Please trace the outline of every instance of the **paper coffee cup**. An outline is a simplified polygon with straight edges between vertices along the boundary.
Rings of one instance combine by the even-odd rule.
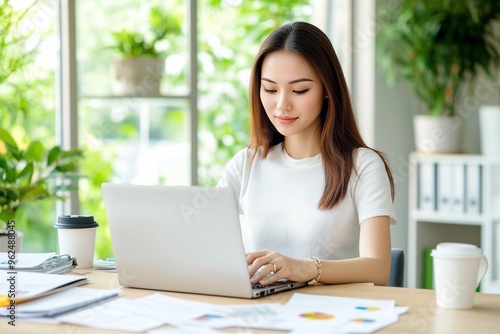
[[[436,293],[436,300],[438,307],[453,309],[467,309],[473,307],[475,290],[486,272],[488,265],[486,257],[481,253],[481,249],[472,244],[454,243],[442,243],[437,245],[436,249],[432,250],[431,255],[433,258],[434,288]]]
[[[58,220],[54,227],[58,229],[58,234],[59,254],[67,254],[77,259],[77,268],[88,268],[93,266],[96,229],[98,225],[94,220],[93,216],[72,215],[58,216]]]

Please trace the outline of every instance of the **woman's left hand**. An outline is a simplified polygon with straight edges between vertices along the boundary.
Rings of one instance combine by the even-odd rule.
[[[267,285],[281,279],[286,279],[297,282],[308,282],[317,276],[317,269],[313,259],[296,259],[284,256],[274,251],[266,250],[254,251],[256,252],[247,253],[247,263],[249,266],[249,271],[253,284],[258,283],[262,285]],[[260,267],[263,267],[261,271],[254,276]]]

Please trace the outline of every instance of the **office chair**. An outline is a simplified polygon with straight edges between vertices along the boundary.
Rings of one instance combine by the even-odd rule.
[[[391,248],[391,258],[390,275],[389,279],[388,286],[399,287],[404,287],[404,250],[397,248]]]

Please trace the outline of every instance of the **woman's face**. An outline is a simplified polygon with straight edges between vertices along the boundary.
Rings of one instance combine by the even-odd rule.
[[[322,83],[310,65],[301,57],[293,53],[284,51],[279,51],[268,54],[263,61],[261,79],[260,98],[265,109],[267,115],[272,123],[281,134],[286,137],[293,136],[310,136],[320,127],[320,115],[325,96]]]

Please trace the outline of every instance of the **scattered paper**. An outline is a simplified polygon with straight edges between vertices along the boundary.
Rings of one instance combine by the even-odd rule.
[[[164,325],[163,321],[150,318],[146,316],[134,313],[134,300],[122,298],[118,298],[108,302],[73,312],[57,317],[58,321],[94,328],[133,332],[143,332]],[[126,311],[122,309],[127,309]]]
[[[167,324],[177,326],[188,320],[193,319],[209,312],[214,308],[213,304],[190,301],[182,299],[170,297],[156,293],[145,297],[134,299],[119,298],[99,306],[71,313],[58,318],[60,321],[90,327],[96,328],[138,332],[146,331]]]
[[[219,333],[218,329],[231,327],[240,328],[281,330],[288,331],[292,334],[319,333],[371,333],[398,321],[399,315],[407,311],[408,307],[395,307],[395,300],[380,300],[323,296],[295,293],[287,304],[261,303],[230,305],[211,304],[166,296],[160,293],[154,293],[148,296],[134,299],[117,298],[58,316],[54,319],[61,322],[96,328],[132,332],[140,332],[149,331],[149,334],[174,334],[178,333],[209,334]],[[176,328],[157,329],[165,324]]]
[[[267,323],[273,319],[282,312],[283,305],[278,304],[253,304],[249,305],[213,305],[211,311],[203,315],[181,325],[189,325],[193,327],[224,328],[232,327],[243,328],[254,328],[259,327],[259,324]]]
[[[321,296],[295,293],[283,309],[283,313],[278,316],[268,323],[260,325],[259,328],[263,328],[279,330],[288,330],[295,334],[302,333],[306,330],[314,329],[315,332],[322,333],[334,330],[337,333],[372,333],[397,321],[398,317],[395,307],[395,301],[391,300],[380,300],[326,296]]]
[[[166,296],[159,293],[154,293],[154,294],[141,298],[133,299],[130,304],[116,305],[116,309],[130,312],[131,311],[139,315],[143,315],[156,320],[159,320],[166,324],[176,325],[203,315],[213,310],[215,306],[214,304],[192,301]],[[133,309],[128,308],[132,305]]]
[[[397,321],[400,314],[406,312],[407,308],[395,308],[395,300],[379,300],[312,295],[295,293],[287,304],[218,305],[209,313],[190,321],[178,325],[188,325],[192,327],[203,327],[216,329],[230,327],[264,329],[290,331],[295,334],[308,333],[312,331],[316,333],[332,333],[332,329],[336,333],[372,333]]]
[[[51,317],[28,317],[30,318],[26,318],[16,319],[16,322],[21,323],[34,323],[53,324],[58,324],[61,322],[55,318]]]
[[[148,332],[148,334],[187,334],[185,333],[194,334],[221,334],[226,332],[224,332],[218,331],[213,329],[193,326],[182,326],[178,327],[165,329],[159,329],[153,330]],[[239,331],[238,333],[240,334],[244,334],[244,332]]]

